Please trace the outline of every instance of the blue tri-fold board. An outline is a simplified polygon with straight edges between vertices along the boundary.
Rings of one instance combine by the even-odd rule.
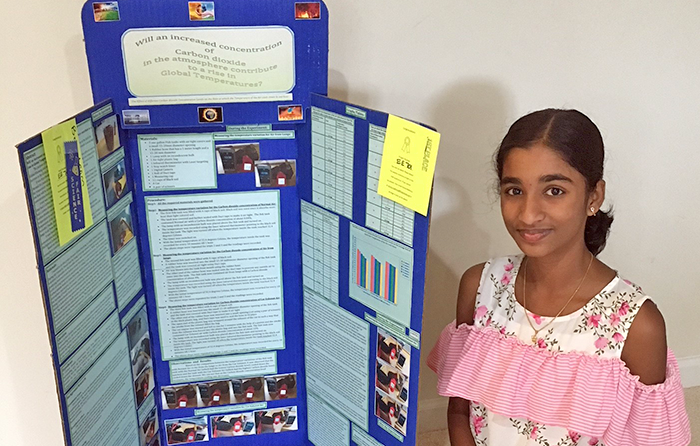
[[[59,241],[44,144],[41,133],[18,145],[34,239],[67,445],[142,446],[190,443],[221,445],[415,445],[421,335],[429,219],[376,194],[388,114],[327,98],[328,11],[322,2],[295,2],[287,0],[249,0],[209,2],[122,0],[84,4],[83,24],[95,106],[73,117],[94,223],[63,246]]]

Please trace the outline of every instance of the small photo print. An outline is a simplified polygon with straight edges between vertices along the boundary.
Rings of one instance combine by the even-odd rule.
[[[276,408],[265,410],[255,412],[256,431],[258,434],[275,433],[279,433],[289,431],[295,431],[298,429],[297,410],[297,406],[281,408]]]
[[[118,2],[102,2],[98,3],[93,3],[93,8],[94,18],[95,22],[101,22],[120,21],[120,16],[119,11]]]
[[[150,394],[154,387],[154,382],[153,369],[150,367],[148,367],[137,377],[134,384],[136,397],[137,406],[140,406],[147,396]]]
[[[125,163],[125,159],[121,159],[118,163],[103,174],[103,183],[106,203],[108,208],[115,204],[116,202],[130,191],[129,183],[127,179]]]
[[[214,6],[214,2],[188,2],[189,10],[189,17],[190,21],[209,21],[215,19]]]
[[[146,419],[140,427],[139,431],[140,441],[140,446],[147,446],[152,441],[156,434],[158,429],[158,424],[157,411],[155,406],[148,415]]]
[[[198,121],[200,124],[217,123],[223,123],[223,108],[219,106],[217,107],[198,107]]]
[[[239,403],[258,402],[265,401],[265,394],[264,381],[262,377],[254,377],[256,378],[238,379],[232,379],[231,382],[235,403]]]
[[[226,381],[217,381],[197,384],[199,397],[198,402],[198,407],[210,407],[230,404],[232,399],[232,389],[230,383],[227,379]]]
[[[219,416],[214,416],[210,418],[212,438],[218,438],[238,436],[255,435],[256,433],[255,415],[252,411],[248,413],[243,413]]]
[[[110,221],[110,229],[112,240],[114,255],[131,240],[134,236],[130,206],[127,206],[123,211]]]
[[[390,334],[378,327],[377,332],[378,341],[377,346],[377,358],[381,360],[385,363],[401,371],[402,374],[408,377],[410,373],[410,347],[399,341]]]
[[[193,408],[198,407],[198,400],[197,385],[188,384],[186,385],[161,387],[161,398],[164,411],[165,410],[172,409]]]
[[[295,160],[261,160],[255,162],[256,180],[256,187],[261,187],[265,188],[272,187],[284,187],[296,185],[296,169]]]
[[[216,145],[217,174],[250,173],[254,173],[254,163],[260,160],[260,150],[259,143],[246,143],[242,144],[226,144]]]
[[[198,442],[209,440],[207,415],[199,417],[195,417],[179,419],[165,420],[165,428],[168,445]]]
[[[390,366],[378,359],[376,363],[376,387],[403,405],[408,405],[409,378],[396,369]]]
[[[378,389],[375,393],[375,413],[377,417],[399,432],[401,435],[406,436],[407,413],[406,406],[402,405],[386,395]]]
[[[267,376],[265,377],[265,400],[270,401],[281,400],[295,398],[297,397],[297,388],[296,373],[292,374]]]
[[[148,323],[145,305],[128,324],[127,329],[130,350],[134,350],[138,346],[140,341],[144,336],[148,336]],[[150,355],[150,348],[149,350],[149,357]]]
[[[133,376],[138,376],[147,368],[152,367],[151,348],[149,333],[146,333],[132,350],[131,355],[132,368]]]
[[[302,105],[279,105],[278,108],[278,121],[295,121],[303,119],[303,109]]]
[[[302,2],[298,3],[295,3],[295,19],[300,20],[313,20],[320,19],[321,13],[320,7],[320,3],[316,2]]]
[[[136,125],[150,125],[150,110],[135,110],[123,110],[122,113],[123,123],[125,126]]]
[[[98,157],[101,159],[110,154],[120,147],[119,133],[118,128],[116,115],[112,115],[99,123],[95,129],[95,133],[97,144]]]

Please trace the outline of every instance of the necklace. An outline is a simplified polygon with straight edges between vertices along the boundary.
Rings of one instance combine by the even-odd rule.
[[[526,291],[527,269],[526,267],[528,258],[526,257],[523,263],[524,274],[523,277],[523,305],[528,323],[534,331],[531,339],[532,339],[533,344],[537,342],[537,337],[538,333],[547,327],[558,317],[559,317],[564,310],[572,300],[584,282],[591,267],[594,256],[592,254],[586,271],[578,286],[564,306],[547,324],[536,330],[530,319],[527,308],[526,301]]]

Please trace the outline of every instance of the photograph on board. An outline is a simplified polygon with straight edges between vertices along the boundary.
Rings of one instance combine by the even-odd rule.
[[[297,396],[297,388],[296,373],[292,374],[265,376],[265,399],[268,401],[296,398]]]
[[[140,446],[147,446],[152,441],[156,434],[158,429],[158,423],[157,410],[155,405],[144,421],[141,425],[139,430],[140,442]]]
[[[147,367],[135,380],[134,385],[136,397],[137,406],[140,406],[141,404],[151,392],[154,388],[154,373],[152,367]]]
[[[120,16],[118,2],[98,2],[92,4],[93,8],[93,13],[95,22],[101,22],[120,21]]]
[[[303,119],[303,109],[302,105],[279,105],[278,108],[278,121],[297,121]]]
[[[215,19],[215,7],[214,2],[188,2],[189,12],[189,17],[190,21],[209,21]]]
[[[264,381],[262,377],[254,377],[256,378],[236,379],[231,380],[235,403],[256,402],[265,401],[265,396]]]
[[[213,406],[226,405],[230,404],[232,399],[231,396],[232,392],[231,383],[228,379],[224,381],[218,381],[202,383],[197,384],[199,394],[198,407],[209,407]]]
[[[255,162],[256,182],[256,187],[261,187],[265,188],[295,186],[296,184],[296,165],[295,160],[261,160]]]
[[[254,173],[254,163],[260,159],[260,150],[259,143],[244,143],[242,144],[220,144],[216,145],[216,151],[217,173],[220,174],[246,173]]]
[[[321,14],[320,9],[320,2],[299,2],[295,4],[295,19],[300,20],[315,20],[320,19]]]
[[[110,231],[112,240],[113,252],[115,254],[131,240],[132,240],[134,236],[130,206],[127,206],[126,208],[110,221]]]
[[[255,422],[255,414],[252,412],[227,415],[215,416],[210,418],[212,438],[218,438],[239,436],[256,435]]]
[[[208,423],[207,416],[195,417],[177,419],[165,420],[165,429],[168,445],[198,442],[209,440],[208,429]]]
[[[161,396],[162,406],[164,410],[172,409],[193,408],[198,407],[198,398],[196,385],[187,384],[186,385],[172,386],[166,386],[161,388]]]
[[[150,336],[146,333],[132,350],[131,355],[132,368],[133,376],[139,376],[145,368],[152,367]]]
[[[407,411],[405,406],[399,403],[378,389],[375,393],[376,398],[375,403],[375,413],[378,418],[396,430],[405,437],[406,433]]]
[[[95,135],[97,143],[97,147],[98,157],[101,159],[113,152],[121,146],[119,136],[119,132],[116,115],[111,115],[100,122],[95,128]]]
[[[137,125],[150,125],[150,111],[142,109],[134,109],[130,110],[122,110],[123,126]]]
[[[387,364],[401,371],[405,376],[409,376],[410,372],[410,346],[405,345],[387,332],[380,328],[377,328],[377,336],[378,340],[377,345],[377,358],[383,361]]]
[[[399,371],[385,363],[379,359],[377,359],[376,366],[376,378],[375,383],[376,387],[400,403],[408,406],[408,401],[409,379]]]
[[[127,325],[127,333],[130,350],[133,350],[144,336],[148,334],[148,323],[146,307],[144,305]]]
[[[292,407],[276,408],[265,410],[255,412],[256,430],[258,434],[273,433],[279,433],[289,431],[295,431],[298,429],[297,410],[296,406]]]
[[[130,191],[130,183],[127,178],[125,163],[124,158],[108,170],[103,175],[103,183],[106,203],[108,208],[115,204],[116,202]]]

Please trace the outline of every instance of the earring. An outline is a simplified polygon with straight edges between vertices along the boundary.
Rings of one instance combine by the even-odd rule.
[[[590,210],[592,214],[593,215],[597,214],[596,213],[595,207],[591,207]]]

